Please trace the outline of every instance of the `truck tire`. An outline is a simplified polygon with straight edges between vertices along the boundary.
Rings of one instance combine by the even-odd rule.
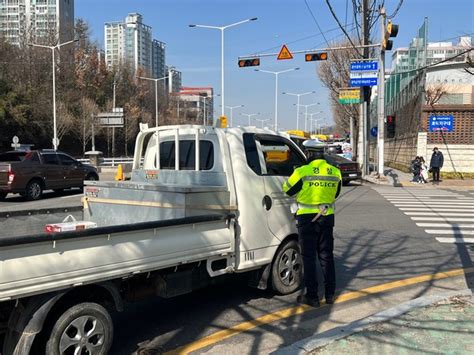
[[[111,347],[113,336],[113,323],[111,317],[106,309],[102,306],[96,303],[85,302],[73,306],[64,312],[53,325],[49,338],[46,344],[46,354],[52,355],[75,354],[106,355]]]
[[[34,179],[29,182],[26,187],[25,194],[26,198],[31,201],[33,200],[37,200],[41,198],[43,191],[43,186],[41,181],[37,179]]]
[[[300,248],[298,242],[295,240],[290,240],[281,246],[277,252],[273,261],[271,273],[272,285],[273,290],[278,293],[284,295],[292,293],[299,289],[301,285],[303,277],[303,266]]]

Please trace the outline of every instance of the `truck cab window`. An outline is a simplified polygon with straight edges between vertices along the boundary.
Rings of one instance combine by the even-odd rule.
[[[179,158],[180,170],[195,170],[195,140],[180,140],[179,153]],[[169,141],[160,143],[160,169],[175,169],[175,141]],[[212,142],[203,140],[199,141],[200,147],[200,170],[212,170],[214,163],[214,151]]]
[[[293,172],[295,168],[305,164],[304,160],[300,153],[289,144],[281,140],[273,140],[261,139],[260,142],[261,148],[263,152],[267,171],[266,175],[286,176],[290,176]]]
[[[42,154],[42,157],[45,165],[46,164],[59,165],[59,162],[57,158],[57,154],[53,153],[48,153],[50,154]]]

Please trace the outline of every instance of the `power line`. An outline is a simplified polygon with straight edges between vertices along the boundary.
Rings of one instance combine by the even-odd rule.
[[[363,57],[359,52],[352,40],[344,28],[341,24],[334,11],[329,1],[330,0],[326,0],[326,3],[332,15],[336,21],[338,25],[341,29],[349,41],[351,45],[359,56]]]
[[[388,19],[392,19],[396,16],[402,5],[404,0],[400,0],[397,7],[394,11],[390,16],[387,16]]]
[[[329,43],[326,38],[322,32],[322,31],[317,21],[315,16],[312,11],[307,1],[308,0],[304,0],[307,8],[311,15],[315,23],[324,39],[327,45],[330,46]],[[338,25],[342,28],[340,24]],[[344,32],[344,29],[343,30]]]

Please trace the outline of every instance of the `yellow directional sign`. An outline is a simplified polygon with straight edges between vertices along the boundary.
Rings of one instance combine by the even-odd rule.
[[[293,56],[289,50],[286,45],[283,45],[278,55],[277,60],[284,60],[293,59]]]
[[[342,89],[342,87],[339,91],[339,102],[342,104],[351,104],[360,103],[360,89],[358,88],[348,88]]]

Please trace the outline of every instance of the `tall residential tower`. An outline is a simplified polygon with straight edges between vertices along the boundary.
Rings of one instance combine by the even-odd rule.
[[[67,41],[74,38],[74,0],[0,0],[0,35],[6,38],[9,43],[16,45],[24,44],[29,41],[35,42],[54,43]]]

